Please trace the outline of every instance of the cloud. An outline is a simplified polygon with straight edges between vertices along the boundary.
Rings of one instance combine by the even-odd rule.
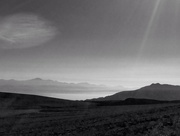
[[[51,23],[44,19],[43,19],[38,16],[30,14],[15,14],[17,15],[10,16],[3,19],[0,20],[2,20],[0,23],[0,48],[8,49],[23,48],[27,48],[41,45],[46,42],[50,40],[55,36],[56,32],[56,28],[50,24]]]

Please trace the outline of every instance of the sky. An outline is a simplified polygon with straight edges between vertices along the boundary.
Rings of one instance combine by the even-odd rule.
[[[2,0],[0,2],[0,79],[29,79],[39,77],[45,79],[50,79],[59,81],[76,83],[83,82],[87,82],[95,84],[103,84],[111,86],[116,86],[121,85],[128,88],[136,88],[153,83],[161,83],[174,84],[178,85],[180,81],[180,73],[179,69],[180,65],[180,26],[180,0],[14,0],[10,1]]]

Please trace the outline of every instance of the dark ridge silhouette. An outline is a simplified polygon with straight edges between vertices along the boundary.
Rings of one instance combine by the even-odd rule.
[[[171,103],[179,103],[180,101],[163,101],[148,99],[140,99],[132,98],[128,98],[124,100],[114,100],[110,101],[112,100],[100,101],[87,101],[90,102],[94,103],[98,106],[110,106],[125,105],[143,105],[156,104]]]
[[[149,99],[165,101],[169,101],[180,100],[180,86],[170,85],[166,84],[162,84],[156,83],[157,84],[152,84],[148,86],[143,87],[139,89],[131,91],[123,91],[110,96],[104,97],[93,99],[91,100],[96,101],[111,101],[124,100],[128,98],[145,99]]]
[[[47,97],[34,95],[22,94],[12,93],[0,92],[0,109],[5,109],[3,110],[10,109],[36,109],[45,112],[53,112],[57,111],[58,112],[62,110],[75,109],[73,110],[88,108],[92,108],[98,106],[107,106],[126,105],[142,105],[153,104],[172,103],[176,103],[180,102],[180,101],[163,101],[148,99],[142,99],[128,98],[124,100],[118,100],[94,101],[89,100],[85,101],[74,101],[62,99]]]
[[[54,109],[65,108],[67,109],[68,107],[73,108],[78,108],[95,106],[99,106],[120,105],[138,105],[151,104],[172,103],[178,103],[180,99],[180,86],[176,86],[164,84],[165,85],[157,84],[152,84],[149,86],[143,87],[137,90],[133,91],[126,91],[117,93],[111,96],[110,96],[94,99],[83,101],[74,101],[62,99],[48,97],[42,96],[25,94],[15,93],[0,92],[0,105],[1,109],[40,109],[46,111],[50,111]]]
[[[0,108],[3,109],[40,109],[44,108],[46,109],[57,108],[80,107],[88,106],[89,104],[85,102],[79,101],[74,101],[62,99],[47,97],[34,95],[22,94],[12,93],[0,92]]]

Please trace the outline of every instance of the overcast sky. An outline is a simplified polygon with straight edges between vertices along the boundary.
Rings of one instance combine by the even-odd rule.
[[[29,79],[37,77],[67,82],[86,82],[98,84],[112,85],[121,85],[127,87],[139,87],[150,84],[154,82],[173,84],[180,84],[180,26],[180,4],[179,0],[0,0],[0,78],[5,79]]]

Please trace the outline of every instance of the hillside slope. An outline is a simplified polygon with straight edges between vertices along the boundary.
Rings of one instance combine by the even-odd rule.
[[[177,86],[165,84],[161,84],[157,83],[158,84],[151,84],[150,86],[146,86],[136,90],[132,91],[125,91],[117,93],[113,95],[101,98],[93,99],[97,101],[114,100],[124,100],[128,98],[140,98],[145,99],[162,100],[180,100],[180,86]]]
[[[9,93],[4,92],[0,92],[0,109],[33,109],[50,108],[61,108],[66,107],[64,108],[72,107],[76,107],[87,106],[85,105],[89,103],[85,103],[80,101],[75,101],[60,99],[47,97],[34,95],[23,94]]]

